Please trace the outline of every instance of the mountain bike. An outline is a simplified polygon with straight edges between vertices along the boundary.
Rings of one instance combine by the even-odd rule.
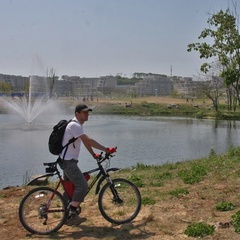
[[[29,191],[22,200],[19,206],[19,218],[21,223],[25,229],[34,234],[49,234],[58,231],[68,219],[69,210],[68,207],[71,201],[74,190],[74,185],[69,181],[63,179],[58,169],[58,161],[43,164],[46,168],[46,174],[45,174],[34,179],[27,185],[32,185],[33,182],[40,179],[40,178],[57,176],[58,180],[54,189],[47,186],[40,186]],[[129,180],[122,178],[118,178],[112,179],[108,173],[112,171],[114,172],[120,170],[119,168],[110,168],[110,160],[114,155],[107,153],[101,153],[97,159],[96,159],[98,167],[89,171],[83,173],[86,179],[89,180],[91,174],[95,173],[93,178],[88,185],[87,195],[96,183],[95,194],[98,194],[98,206],[101,214],[109,222],[117,225],[127,223],[133,220],[138,214],[141,208],[141,195],[139,189]],[[64,192],[61,194],[58,190],[61,185]],[[78,209],[78,213],[82,212],[80,206]]]

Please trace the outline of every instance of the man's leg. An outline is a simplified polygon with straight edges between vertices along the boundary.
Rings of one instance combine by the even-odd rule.
[[[75,188],[75,189],[70,207],[70,209],[69,213],[70,217],[74,215],[77,215],[76,212],[77,207],[83,202],[86,194],[88,185],[86,180],[84,176],[79,168],[77,164],[77,161],[73,160],[69,160],[71,161],[64,161],[68,163],[66,163],[66,168],[64,169],[64,173],[69,180],[74,184]]]

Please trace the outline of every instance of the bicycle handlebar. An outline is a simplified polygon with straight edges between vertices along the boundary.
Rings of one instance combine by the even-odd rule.
[[[110,152],[105,152],[105,154],[104,156],[104,152],[101,152],[97,158],[94,159],[96,159],[98,163],[100,163],[108,159],[110,159],[108,158],[115,156]],[[116,153],[117,147],[114,148],[114,149]]]

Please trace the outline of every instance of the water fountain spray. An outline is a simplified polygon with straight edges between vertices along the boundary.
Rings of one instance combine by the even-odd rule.
[[[7,106],[8,107],[18,113],[21,117],[25,119],[27,123],[30,123],[40,114],[52,104],[52,102],[49,98],[49,90],[47,84],[47,78],[45,77],[34,76],[30,76],[29,81],[29,93],[21,97],[16,97],[6,98],[5,102]]]

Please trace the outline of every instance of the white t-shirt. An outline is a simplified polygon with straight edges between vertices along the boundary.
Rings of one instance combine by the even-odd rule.
[[[75,138],[77,138],[74,142],[69,145],[65,155],[64,160],[69,160],[73,159],[77,160],[79,156],[80,152],[81,140],[80,136],[84,134],[83,126],[80,124],[76,118],[75,116],[67,126],[64,135],[62,144],[63,146],[68,143],[68,141],[74,137]],[[66,148],[65,147],[60,155],[61,158],[63,158],[65,151]]]

